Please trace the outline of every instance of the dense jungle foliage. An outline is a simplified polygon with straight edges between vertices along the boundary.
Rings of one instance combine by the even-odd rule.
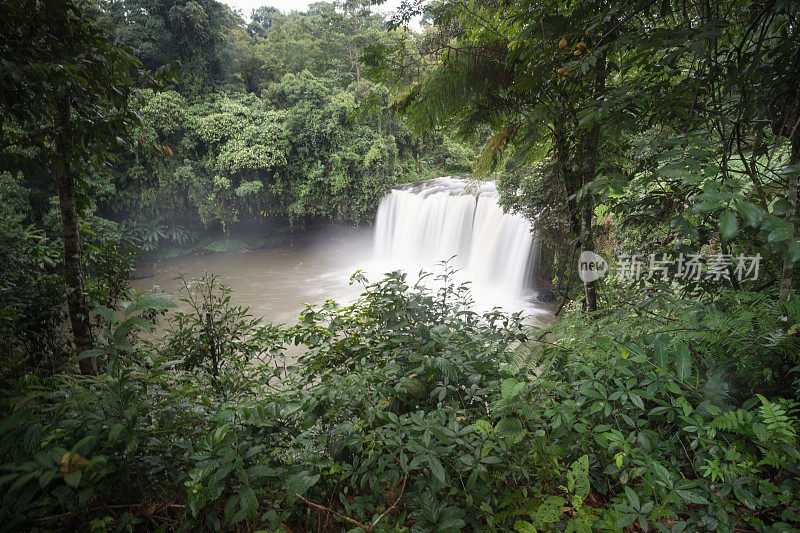
[[[781,0],[433,1],[410,0],[388,21],[360,2],[318,3],[291,15],[262,6],[247,21],[216,0],[23,0],[0,2],[0,388],[0,530],[179,531],[799,531],[800,527],[800,283],[797,195],[800,164],[800,4]],[[301,226],[319,220],[369,225],[381,196],[393,185],[434,175],[467,172],[497,181],[504,207],[527,215],[543,242],[541,273],[552,282],[559,322],[546,330],[529,325],[521,314],[473,311],[469,286],[457,285],[447,261],[417,284],[398,271],[373,280],[354,274],[364,293],[351,304],[328,302],[306,308],[295,324],[272,324],[252,315],[212,273],[198,279],[181,278],[179,293],[137,292],[128,285],[138,257],[169,243],[187,249],[205,232],[229,235],[245,224]],[[581,254],[598,253],[611,264],[606,278],[578,280]],[[403,27],[423,14],[421,32]]]

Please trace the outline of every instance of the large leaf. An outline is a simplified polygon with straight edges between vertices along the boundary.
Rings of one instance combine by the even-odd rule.
[[[686,345],[682,343],[677,343],[674,354],[674,361],[678,379],[684,381],[691,375],[692,362],[691,355]]]
[[[738,220],[734,212],[730,210],[726,210],[720,218],[720,230],[722,238],[728,241],[738,233],[739,225]]]
[[[497,436],[503,438],[521,438],[526,432],[519,420],[515,418],[503,418],[497,425],[495,429]]]
[[[321,478],[319,474],[312,474],[307,471],[301,471],[290,478],[288,482],[288,492],[292,494],[296,493],[302,495]]]
[[[751,226],[756,227],[760,224],[764,216],[765,212],[762,208],[750,202],[745,201],[737,203],[736,208],[747,224]]]
[[[625,486],[624,491],[632,507],[637,510],[640,508],[640,501],[638,496],[634,490],[630,486]]]
[[[784,241],[791,238],[792,234],[791,229],[787,225],[783,224],[776,227],[768,234],[767,240],[771,243],[776,243]]]
[[[524,387],[524,383],[518,383],[515,379],[511,378],[506,378],[501,384],[501,393],[504,400],[510,401],[518,395]]]
[[[792,209],[792,205],[787,199],[783,198],[778,198],[772,205],[772,209],[773,213],[778,215],[782,215],[788,212]]]
[[[546,524],[555,522],[560,519],[564,512],[563,505],[567,502],[564,498],[557,496],[550,496],[545,500],[537,510],[536,515],[536,521],[542,524]]]
[[[234,524],[246,518],[254,517],[257,511],[258,503],[255,493],[249,486],[243,486],[239,492],[239,499],[240,509],[234,516],[231,521]]]
[[[171,300],[171,296],[166,293],[154,293],[140,298],[127,309],[128,314],[146,309],[149,310],[162,311],[175,308],[176,304]]]
[[[436,457],[432,456],[428,456],[428,463],[430,466],[433,477],[437,479],[442,485],[446,485],[446,475],[442,464]]]
[[[114,341],[121,341],[134,329],[141,331],[150,331],[153,325],[141,317],[132,317],[122,322],[114,332]]]
[[[793,242],[788,248],[787,252],[786,257],[789,262],[796,262],[800,260],[800,242]]]
[[[669,360],[668,353],[668,348],[665,341],[663,339],[659,339],[654,343],[653,350],[653,357],[656,364],[662,368],[667,366]]]

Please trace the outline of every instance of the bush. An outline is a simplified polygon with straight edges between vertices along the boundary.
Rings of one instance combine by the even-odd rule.
[[[222,530],[243,529],[422,531],[567,529],[573,531],[640,529],[730,531],[745,525],[760,530],[790,530],[798,521],[797,402],[758,394],[743,401],[717,391],[725,389],[703,365],[694,345],[643,329],[631,315],[610,316],[616,329],[588,328],[571,319],[556,328],[545,343],[533,343],[520,315],[471,312],[467,289],[451,285],[451,272],[445,269],[434,292],[408,283],[397,272],[370,286],[357,302],[344,307],[332,302],[306,309],[294,327],[264,325],[230,304],[228,292],[211,277],[188,284],[190,311],[182,312],[163,346],[128,342],[128,332],[147,325],[136,318],[150,308],[163,308],[157,297],[131,304],[106,334],[109,375],[96,378],[60,377],[46,381],[23,379],[3,406],[8,416],[1,426],[3,528],[74,527],[80,524]],[[224,344],[224,365],[208,372],[208,340]],[[291,367],[275,364],[293,343],[304,353]]]

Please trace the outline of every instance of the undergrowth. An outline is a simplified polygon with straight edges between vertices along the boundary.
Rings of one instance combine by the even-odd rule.
[[[169,303],[159,295],[139,296],[119,314],[98,310],[108,325],[99,356],[109,371],[101,377],[60,375],[50,378],[24,377],[4,397],[0,439],[3,530],[33,529],[160,530],[380,531],[539,530],[786,531],[797,529],[800,487],[798,472],[798,402],[792,371],[796,370],[798,306],[782,307],[754,294],[723,295],[701,304],[666,297],[607,314],[589,325],[574,315],[534,342],[522,316],[471,311],[467,288],[453,286],[445,269],[436,292],[408,284],[397,272],[369,286],[359,300],[345,307],[332,302],[306,309],[295,326],[263,324],[232,304],[228,292],[212,277],[184,284],[183,297],[194,310],[173,316],[165,341],[153,344],[135,339]],[[299,344],[304,355],[291,367],[282,364],[287,346]]]

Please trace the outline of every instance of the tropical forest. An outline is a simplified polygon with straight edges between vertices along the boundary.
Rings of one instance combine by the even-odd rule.
[[[0,0],[0,531],[357,533],[402,532],[799,532],[800,515],[800,2],[787,0]]]

